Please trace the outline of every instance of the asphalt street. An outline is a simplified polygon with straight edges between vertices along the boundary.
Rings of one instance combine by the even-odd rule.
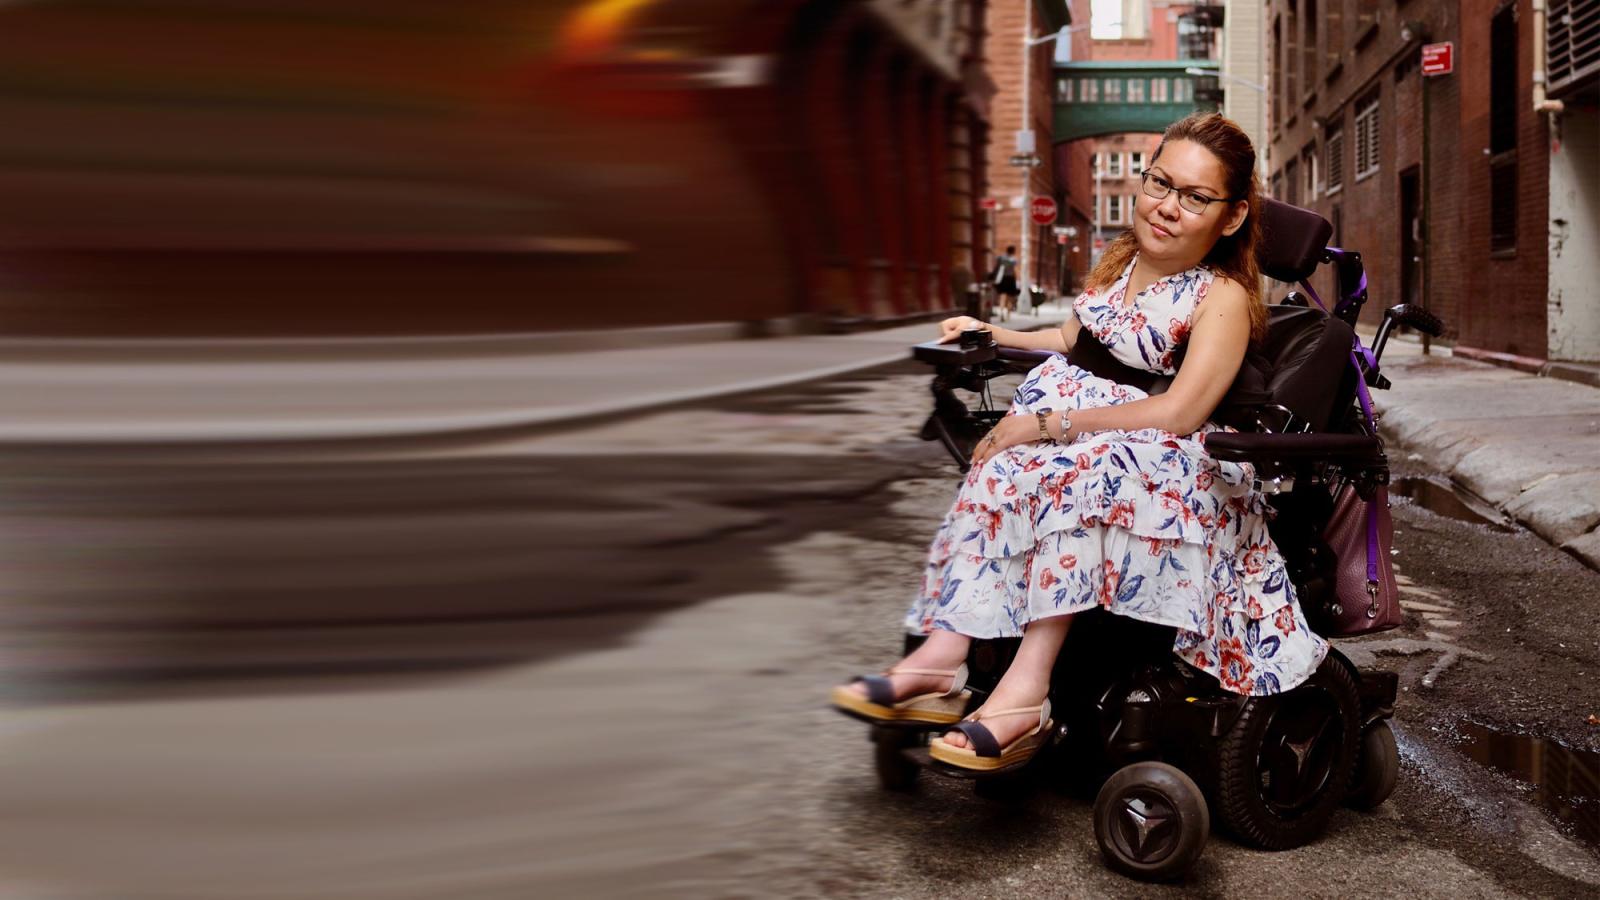
[[[95,522],[99,564],[64,582],[50,577],[83,561],[14,551],[6,565],[58,593],[23,620],[36,631],[6,652],[18,682],[0,729],[0,895],[24,897],[1012,897],[1277,896],[1578,897],[1600,891],[1600,802],[1571,803],[1504,771],[1484,735],[1543,737],[1575,750],[1600,751],[1600,690],[1600,575],[1529,533],[1473,524],[1397,499],[1395,547],[1410,613],[1404,630],[1342,645],[1359,663],[1399,671],[1403,690],[1395,723],[1404,765],[1398,792],[1374,813],[1339,812],[1324,839],[1283,854],[1251,850],[1215,834],[1199,866],[1183,884],[1153,888],[1112,875],[1098,860],[1087,801],[1047,790],[1004,804],[974,796],[970,785],[926,777],[909,796],[879,791],[863,727],[826,708],[829,685],[890,663],[928,539],[954,493],[957,473],[940,449],[913,436],[929,406],[925,372],[903,366],[460,450],[398,449],[379,460],[275,464],[246,472],[149,464],[79,488],[46,528]],[[109,582],[158,578],[126,541],[136,531],[146,547],[179,547],[209,564],[161,568],[191,579],[176,596],[212,598],[129,628]],[[61,474],[40,468],[11,489],[18,497],[60,498]],[[1402,460],[1406,475],[1428,476],[1427,459]],[[163,530],[144,531],[155,503]],[[276,571],[279,591],[254,589]]]

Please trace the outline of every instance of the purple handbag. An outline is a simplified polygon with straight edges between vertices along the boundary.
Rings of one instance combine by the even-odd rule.
[[[1386,487],[1378,487],[1372,501],[1362,501],[1353,485],[1345,485],[1337,496],[1332,516],[1322,536],[1337,559],[1333,602],[1328,608],[1324,637],[1349,637],[1392,629],[1404,623],[1390,558],[1393,531]]]
[[[1371,501],[1362,501],[1353,485],[1346,484],[1336,498],[1333,512],[1322,536],[1337,559],[1333,602],[1327,611],[1331,625],[1323,637],[1349,637],[1392,629],[1404,623],[1390,557],[1393,538],[1393,529],[1386,486],[1377,486]],[[1362,346],[1358,337],[1350,359],[1357,372],[1356,383],[1361,408],[1372,434],[1378,434],[1370,395],[1357,354],[1365,358],[1369,368],[1376,364],[1371,352]]]
[[[1341,487],[1323,537],[1337,559],[1333,601],[1326,610],[1327,624],[1321,632],[1323,637],[1350,637],[1393,629],[1404,623],[1390,557],[1393,534],[1387,487],[1378,485],[1371,501],[1362,501],[1353,484]],[[1376,358],[1356,337],[1351,354],[1351,364],[1355,367],[1358,399],[1371,434],[1377,435],[1376,422],[1362,364],[1363,359],[1368,370],[1376,365]],[[1326,313],[1327,307],[1307,283],[1307,293]],[[1358,290],[1365,291],[1366,278],[1364,273]]]

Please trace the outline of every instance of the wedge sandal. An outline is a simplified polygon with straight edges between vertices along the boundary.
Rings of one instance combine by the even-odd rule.
[[[830,695],[834,707],[845,714],[875,724],[931,725],[935,726],[950,725],[960,721],[972,692],[966,689],[969,668],[963,664],[955,670],[941,670],[901,667],[894,668],[880,676],[859,676],[847,684],[835,687]],[[949,691],[924,693],[896,702],[889,676],[895,674],[908,674],[949,677],[953,680]],[[866,686],[866,698],[860,697],[848,688],[859,682]]]
[[[1054,723],[1050,717],[1051,705],[1047,698],[1040,706],[989,711],[981,708],[949,730],[966,735],[970,747],[961,748],[950,745],[942,736],[933,738],[929,744],[929,755],[937,761],[955,767],[976,771],[993,772],[1021,767],[1033,758],[1050,737]],[[1038,725],[1006,746],[1000,746],[993,733],[979,720],[1021,715],[1038,716]]]

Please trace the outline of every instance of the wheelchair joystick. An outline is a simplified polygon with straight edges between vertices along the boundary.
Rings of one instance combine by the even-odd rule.
[[[960,333],[959,345],[964,348],[981,348],[997,346],[992,334],[988,329],[980,328],[970,328]]]

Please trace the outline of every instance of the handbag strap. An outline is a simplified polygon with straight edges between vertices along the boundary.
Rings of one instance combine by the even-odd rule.
[[[1371,350],[1363,346],[1357,334],[1353,340],[1350,358],[1357,374],[1357,394],[1362,413],[1373,435],[1377,432],[1370,393],[1364,374],[1376,365],[1376,358]],[[1373,593],[1379,582],[1378,560],[1381,550],[1379,543],[1379,532],[1374,499],[1367,501],[1367,572],[1369,595]],[[1309,282],[1302,282],[1302,286],[1313,301],[1326,313],[1328,309]],[[1362,286],[1365,287],[1365,273],[1362,274]]]

